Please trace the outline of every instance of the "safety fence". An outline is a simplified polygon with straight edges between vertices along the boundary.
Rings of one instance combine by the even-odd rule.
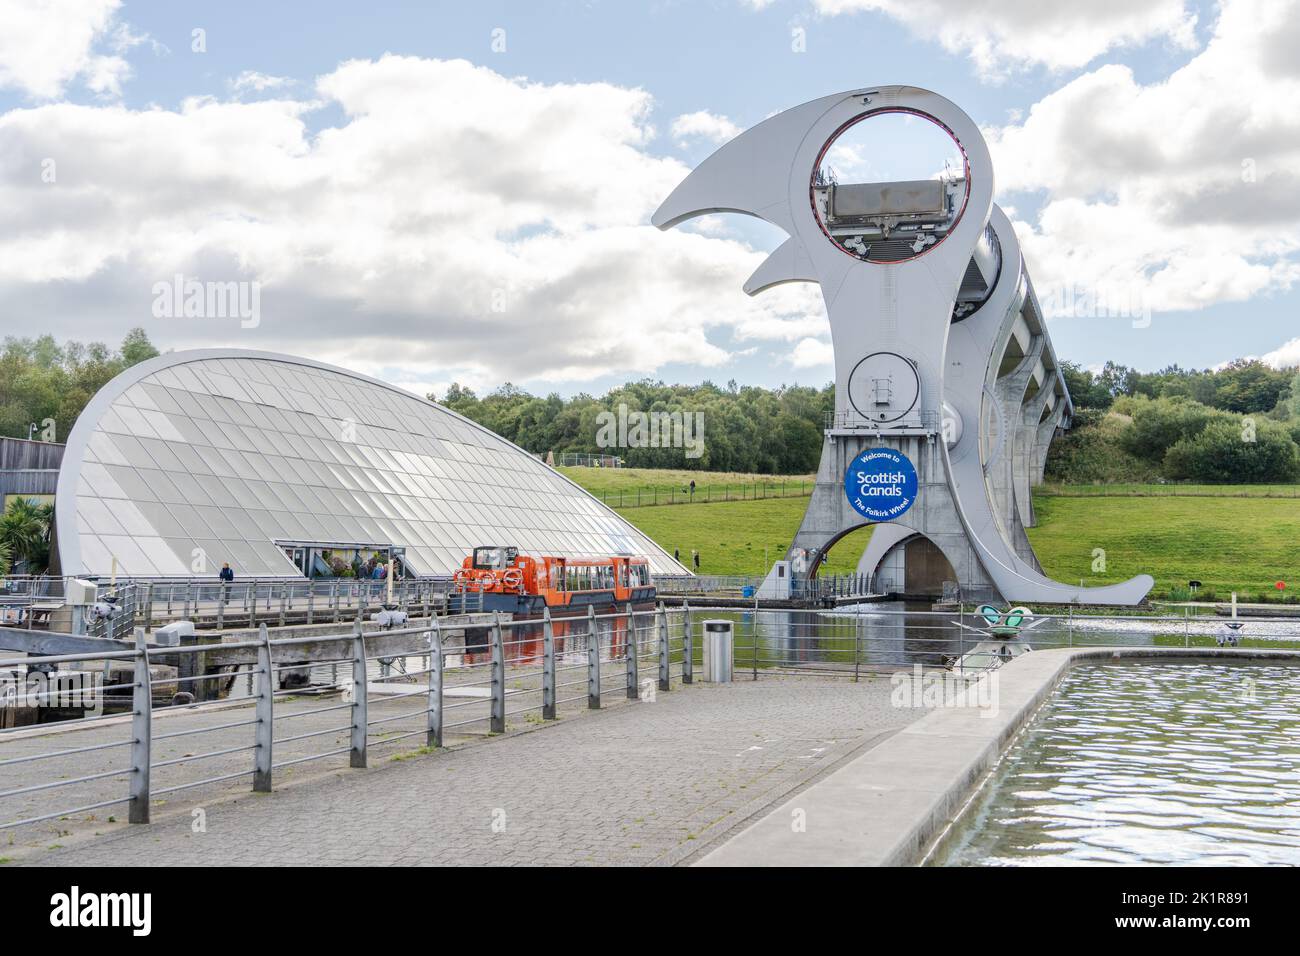
[[[131,649],[0,660],[0,711],[7,705],[60,707],[66,720],[0,729],[0,830],[124,808],[130,822],[148,822],[151,802],[172,794],[242,780],[261,793],[297,765],[333,760],[360,768],[402,740],[435,749],[448,740],[502,733],[525,724],[553,721],[564,707],[599,709],[612,699],[646,701],[692,679],[704,661],[705,623],[729,621],[734,634],[732,668],[735,680],[829,674],[859,680],[865,674],[922,668],[962,677],[986,673],[1001,660],[1000,646],[1017,644],[1037,650],[1068,646],[1300,647],[1300,620],[1156,615],[1152,616],[1041,615],[1029,619],[1017,638],[993,632],[984,618],[961,612],[874,610],[857,613],[661,607],[573,617],[491,622],[452,628],[435,618],[421,626],[369,631],[356,621],[350,633],[278,638],[262,623],[254,638],[215,645],[165,647],[148,644],[138,628]],[[190,705],[193,684],[218,681],[221,699]],[[202,669],[187,657],[209,654]]]
[[[442,747],[445,735],[468,736],[503,733],[518,723],[555,721],[561,707],[572,703],[599,710],[609,699],[644,700],[693,679],[692,612],[629,608],[615,613],[521,621],[496,619],[484,627],[446,629],[436,617],[421,627],[366,631],[358,620],[349,635],[278,638],[262,623],[256,639],[215,645],[166,647],[147,644],[143,628],[136,631],[134,649],[0,660],[0,705],[45,706],[89,713],[50,724],[0,729],[0,780],[13,784],[0,789],[0,830],[125,807],[129,822],[149,822],[151,801],[179,792],[246,778],[257,792],[270,792],[278,773],[300,764],[334,758],[365,768],[373,749],[416,738],[422,747]],[[208,703],[190,704],[194,683],[218,681],[224,697]],[[193,673],[192,654],[219,655],[221,673]],[[159,673],[162,661],[179,663],[174,673]],[[58,745],[69,733],[81,736],[72,746]],[[172,775],[166,786],[156,785],[159,771]],[[190,741],[211,734],[211,746]],[[164,745],[176,755],[157,753]]]
[[[667,597],[714,599],[722,598],[747,600],[768,597],[777,597],[816,605],[848,599],[873,597],[871,575],[825,573],[812,578],[804,577],[791,578],[787,591],[763,591],[764,577],[736,575],[698,575],[656,576],[655,583],[658,593]]]
[[[262,621],[271,624],[340,622],[391,603],[423,616],[444,611],[452,583],[451,577],[395,579],[390,586],[386,580],[342,578],[298,579],[260,578],[223,582],[177,578],[95,580],[97,606],[86,610],[85,634],[118,639],[129,638],[136,625],[149,630],[175,620],[191,620],[203,626],[228,627],[253,626]],[[0,625],[31,628],[48,626],[50,613],[63,606],[72,577],[16,576],[0,581]]]
[[[690,485],[595,491],[591,492],[610,508],[620,509],[663,505],[711,503],[787,498],[809,497],[816,483],[805,480],[768,480],[720,484],[699,484],[693,490]]]

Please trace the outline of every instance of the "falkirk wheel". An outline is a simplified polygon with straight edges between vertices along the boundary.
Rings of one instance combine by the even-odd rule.
[[[1096,588],[1058,582],[1044,576],[1024,530],[1035,523],[1030,488],[1041,479],[1049,445],[1060,428],[1068,427],[1072,406],[1011,223],[993,202],[994,180],[989,150],[974,121],[946,98],[919,88],[889,85],[823,97],[772,116],[720,147],[694,170],[657,209],[652,222],[663,230],[704,214],[739,211],[781,228],[788,236],[743,285],[750,296],[785,282],[819,283],[830,322],[836,377],[834,414],[827,423],[815,489],[786,561],[774,566],[764,590],[787,573],[812,576],[832,544],[859,527],[876,525],[858,569],[872,577],[874,591],[912,592],[909,581],[955,580],[963,600],[1130,605],[1140,603],[1154,583],[1149,574]],[[837,141],[860,124],[887,114],[904,114],[905,122],[931,124],[952,140],[954,163],[916,179],[845,183],[826,162]]]

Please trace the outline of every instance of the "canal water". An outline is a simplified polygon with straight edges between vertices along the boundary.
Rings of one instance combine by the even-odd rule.
[[[736,622],[736,672],[747,667],[802,667],[810,669],[852,667],[855,657],[861,665],[887,668],[920,665],[936,668],[967,652],[985,637],[985,622],[969,613],[933,612],[929,603],[879,602],[830,611],[693,611],[697,629],[702,618],[727,618]],[[1181,619],[1069,616],[1033,619],[1019,639],[1033,647],[1104,645],[1163,646],[1213,646],[1225,632],[1224,618],[1212,616]],[[1300,648],[1300,621],[1246,621],[1239,638],[1243,646]]]
[[[1300,865],[1300,667],[1250,662],[1084,663],[1073,668],[1036,720],[1020,737],[929,861],[941,865]]]
[[[942,667],[986,638],[984,621],[968,613],[931,611],[931,604],[896,601],[864,604],[832,611],[715,610],[692,608],[695,660],[702,660],[702,621],[724,619],[734,623],[735,675],[742,679],[747,671],[775,668],[814,671],[842,671],[857,666],[872,668]],[[1031,647],[1106,645],[1214,646],[1224,630],[1223,618],[1208,617],[1158,621],[1139,618],[1070,616],[1035,620],[1019,638]],[[1248,621],[1241,635],[1242,645],[1300,648],[1300,620],[1278,622]],[[555,630],[557,656],[562,666],[586,662],[586,618],[556,619]],[[505,632],[507,662],[540,665],[542,657],[542,628],[540,623]],[[620,660],[628,647],[628,628],[624,618],[603,618],[597,622],[603,660]],[[449,655],[448,667],[485,664],[489,659],[486,628],[481,630],[465,655]],[[643,654],[653,655],[654,619],[639,618],[637,624]],[[669,609],[670,632],[675,648],[680,644],[682,618],[680,609]],[[396,670],[415,670],[428,665],[412,660],[396,662]]]

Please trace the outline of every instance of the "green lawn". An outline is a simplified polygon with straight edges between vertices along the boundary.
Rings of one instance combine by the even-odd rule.
[[[1164,596],[1195,578],[1214,591],[1214,598],[1225,600],[1234,589],[1242,600],[1252,600],[1261,592],[1274,597],[1274,583],[1282,579],[1290,589],[1300,589],[1300,503],[1281,498],[1236,494],[1248,486],[1227,486],[1220,497],[1149,496],[1080,497],[1037,494],[1034,499],[1038,525],[1028,535],[1047,574],[1061,581],[1097,584],[1122,580],[1143,572],[1156,577],[1155,596]],[[1094,548],[1105,549],[1106,571],[1094,574],[1091,569]]]
[[[1047,573],[1060,581],[1099,584],[1119,581],[1144,572],[1156,578],[1153,597],[1181,597],[1189,579],[1204,582],[1203,599],[1226,600],[1234,589],[1242,601],[1283,596],[1273,588],[1276,580],[1287,582],[1286,595],[1300,595],[1300,498],[1300,486],[1290,485],[1043,485],[1034,497],[1038,526],[1029,530],[1030,539]],[[683,563],[689,566],[692,548],[701,553],[701,574],[760,575],[786,551],[804,513],[807,497],[703,503],[698,489],[760,485],[770,493],[781,477],[682,471],[570,468],[562,471],[591,491],[611,493],[680,488],[694,478],[698,484],[696,503],[620,508],[620,513],[670,552],[679,549]],[[822,566],[826,572],[852,573],[869,537],[869,528],[844,538]],[[1105,571],[1093,572],[1094,549],[1105,550]],[[811,475],[785,481],[811,481]]]
[[[1051,496],[1072,497],[1192,497],[1237,498],[1241,497],[1300,498],[1300,485],[1286,484],[1257,484],[1215,485],[1171,483],[1062,484],[1050,483],[1041,486],[1038,493]]]
[[[679,548],[682,563],[690,567],[692,549],[699,550],[701,558],[700,574],[755,576],[765,574],[772,562],[784,556],[807,506],[807,498],[777,498],[766,500],[628,508],[619,513],[670,552]],[[825,573],[853,572],[869,537],[869,528],[843,538],[823,564]]]
[[[630,492],[653,489],[665,490],[686,488],[693,479],[697,483],[697,489],[706,485],[731,486],[759,483],[770,486],[785,483],[790,486],[813,481],[814,475],[790,476],[778,476],[743,473],[658,469],[621,468],[561,467],[555,469],[590,492]]]

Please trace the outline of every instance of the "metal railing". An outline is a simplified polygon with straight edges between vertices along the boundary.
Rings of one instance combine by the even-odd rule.
[[[554,455],[556,465],[562,467],[574,467],[619,468],[624,467],[624,460],[618,456],[568,452],[562,452]]]
[[[725,484],[700,484],[692,491],[688,486],[649,487],[611,491],[591,492],[610,508],[623,509],[664,505],[758,500],[801,497],[810,497],[816,482],[804,480],[766,480]]]
[[[264,622],[248,640],[165,648],[146,643],[143,629],[137,629],[130,649],[0,660],[0,674],[32,664],[103,667],[111,679],[96,688],[94,701],[124,703],[126,714],[97,713],[54,723],[0,730],[0,830],[126,805],[130,822],[149,822],[151,800],[173,793],[244,779],[258,792],[270,791],[284,769],[345,755],[351,767],[365,767],[375,749],[413,738],[430,748],[442,747],[447,736],[469,737],[505,733],[515,721],[550,722],[566,704],[599,710],[610,697],[636,701],[693,681],[696,664],[702,664],[704,617],[734,621],[733,671],[737,680],[768,674],[862,676],[862,672],[946,666],[989,638],[982,619],[962,612],[875,610],[863,614],[805,611],[763,611],[661,606],[657,609],[514,621],[500,618],[451,628],[436,618],[418,627],[367,631],[358,620],[348,633],[275,639]],[[1211,648],[1219,643],[1225,619],[1217,616],[1088,616],[1072,613],[1040,616],[1020,637],[1033,648],[1152,645]],[[1242,645],[1300,649],[1300,620],[1249,618]],[[206,703],[168,707],[200,681],[222,681],[226,697]],[[209,653],[226,671],[179,666],[175,677],[157,671],[158,663]],[[221,734],[206,750],[192,745],[193,736]],[[305,670],[321,676],[315,686],[294,686]],[[184,752],[171,758],[158,751],[183,742]],[[5,809],[8,800],[22,803],[16,816]],[[74,775],[57,761],[76,760]],[[160,787],[159,771],[177,778]],[[90,732],[84,741],[63,734]]]
[[[29,811],[12,818],[0,809],[0,830],[126,805],[129,822],[149,823],[151,802],[162,795],[247,778],[255,792],[270,792],[278,770],[345,754],[351,767],[366,767],[371,749],[416,737],[429,748],[443,747],[444,735],[503,734],[514,719],[555,720],[561,705],[583,700],[587,709],[600,709],[611,696],[634,701],[671,689],[673,682],[693,682],[691,611],[632,610],[553,620],[504,621],[498,615],[484,627],[456,628],[464,634],[458,645],[436,617],[422,627],[366,631],[359,620],[347,634],[276,639],[262,623],[254,639],[217,644],[164,647],[146,643],[143,628],[136,629],[133,649],[0,660],[0,674],[39,661],[40,666],[124,663],[128,675],[93,689],[90,705],[117,699],[128,702],[129,724],[102,709],[94,715],[35,726],[39,733],[119,728],[118,738],[9,756],[5,746],[33,727],[0,729],[0,779],[13,778],[7,771],[63,760],[126,751],[120,763],[69,776],[54,765],[45,777],[0,789],[0,808],[9,800],[27,800]],[[221,681],[232,692],[244,681],[246,692],[207,703],[156,708],[159,698],[200,681]],[[158,662],[213,653],[238,664],[233,672],[158,676]],[[285,707],[306,692],[299,686],[285,686],[285,677],[306,669],[330,674],[324,706]],[[162,761],[155,756],[156,744],[220,731],[228,735],[211,748]],[[160,732],[161,715],[202,720],[234,704],[252,709],[249,717]],[[114,797],[98,792],[47,810],[59,794],[120,779],[126,784]],[[154,785],[157,770],[175,771],[221,760],[217,772],[193,774],[163,788]],[[277,757],[277,749],[346,733],[348,744]],[[334,712],[345,719],[319,729],[311,721]],[[390,713],[397,701],[417,706]]]
[[[909,415],[901,422],[884,422],[874,421],[861,413],[853,409],[824,412],[824,429],[836,431],[843,430],[870,433],[883,432],[894,433],[910,431],[917,433],[942,433],[942,420],[939,412],[929,411],[921,411]]]
[[[765,580],[763,576],[723,575],[686,575],[666,576],[660,575],[655,577],[655,585],[660,595],[675,597],[723,598],[749,600],[757,597]],[[875,597],[871,589],[871,576],[863,574],[821,574],[814,578],[798,577],[790,579],[789,599],[816,605],[843,599]]]
[[[755,681],[761,674],[804,675],[850,675],[857,681],[864,669],[890,671],[918,665],[928,668],[949,668],[982,642],[1006,640],[989,633],[984,619],[958,608],[951,611],[897,610],[873,606],[868,611],[756,610],[695,607],[695,614],[730,620],[734,623],[734,672],[738,679],[748,674]],[[1214,613],[1173,615],[1109,615],[1075,614],[1072,609],[1063,614],[1036,614],[1017,639],[1031,648],[1161,646],[1188,648],[1222,646],[1228,618]],[[1242,647],[1300,650],[1300,618],[1239,618],[1246,628],[1236,637]],[[692,643],[700,654],[702,633]]]
[[[338,622],[355,616],[357,612],[379,607],[390,600],[387,580],[344,578],[293,579],[255,578],[227,583],[180,578],[123,578],[112,580],[95,579],[97,601],[112,597],[118,609],[111,619],[87,619],[88,635],[117,638],[129,637],[135,625],[149,630],[173,620],[193,620],[200,626],[230,627],[255,625],[262,620],[273,624]],[[33,609],[62,605],[71,577],[13,577],[0,581],[0,625],[33,627]],[[423,616],[443,611],[453,583],[450,576],[394,580],[390,599],[405,610],[422,612]]]
[[[198,618],[200,623],[211,623],[220,629],[228,626],[253,625],[262,620],[282,626],[292,620],[306,624],[341,621],[353,616],[357,611],[376,608],[390,601],[389,585],[385,580],[331,578],[306,580],[264,580],[236,581],[228,584],[157,580],[137,583],[135,622],[148,630],[161,621]],[[404,609],[421,611],[423,617],[443,610],[452,585],[451,578],[416,578],[392,582],[391,601]]]

